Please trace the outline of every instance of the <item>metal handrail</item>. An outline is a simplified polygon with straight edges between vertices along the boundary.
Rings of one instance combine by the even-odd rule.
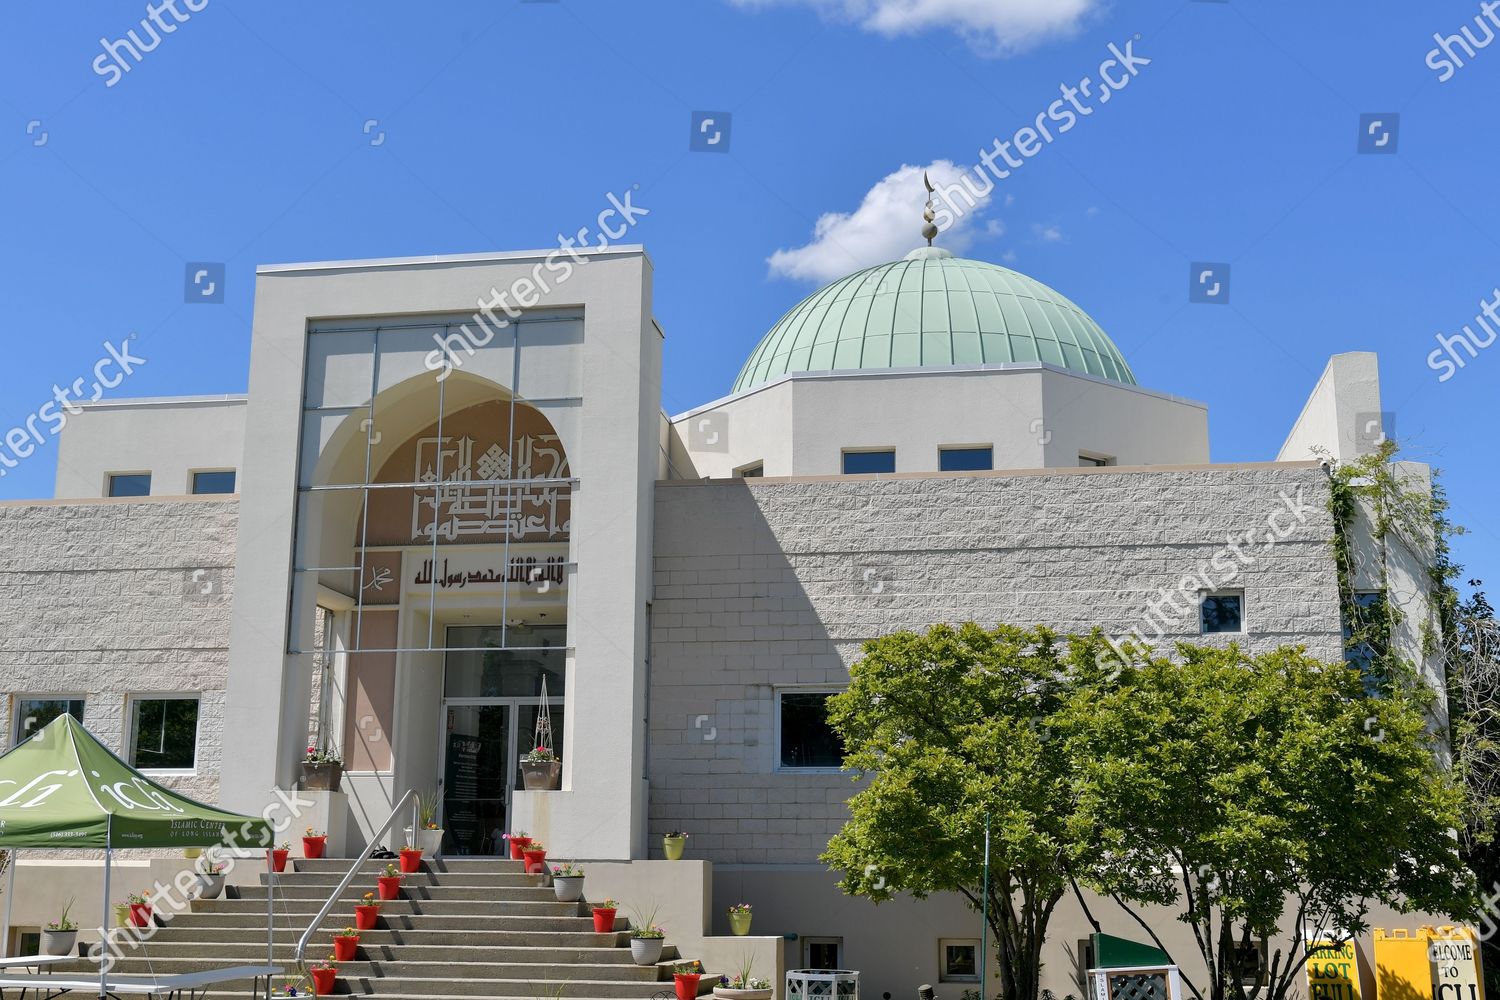
[[[305,968],[305,952],[312,936],[321,925],[343,893],[353,881],[364,863],[368,860],[380,843],[382,837],[389,832],[409,800],[412,805],[412,829],[414,838],[419,830],[418,816],[419,798],[415,789],[409,789],[398,802],[385,822],[370,836],[368,844],[336,887],[299,939],[295,950],[295,960],[298,968]]]

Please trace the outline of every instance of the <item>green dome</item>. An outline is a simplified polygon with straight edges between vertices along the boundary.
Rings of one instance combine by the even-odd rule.
[[[1131,385],[1136,379],[1115,345],[1097,324],[1073,302],[1047,286],[1013,270],[985,262],[954,257],[945,251],[924,247],[903,260],[871,267],[832,283],[792,308],[762,339],[738,375],[732,391],[738,393],[793,372],[899,368],[935,368],[1016,362],[1039,362]]]

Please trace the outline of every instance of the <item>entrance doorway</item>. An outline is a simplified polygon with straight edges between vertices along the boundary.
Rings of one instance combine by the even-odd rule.
[[[458,651],[445,654],[440,785],[446,853],[463,856],[496,856],[505,854],[512,792],[522,786],[519,758],[530,749],[541,708],[541,684],[546,678],[551,723],[559,751],[564,722],[565,626],[537,626],[513,628],[457,626],[447,629],[447,645],[464,651],[492,645],[480,652]]]

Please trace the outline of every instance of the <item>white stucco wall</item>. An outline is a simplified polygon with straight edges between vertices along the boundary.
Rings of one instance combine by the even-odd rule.
[[[107,497],[109,474],[151,472],[151,496],[183,496],[191,494],[193,472],[239,470],[244,446],[246,398],[242,396],[134,399],[80,404],[80,412],[69,416],[59,435],[59,450],[54,496],[63,499]]]
[[[1325,455],[1336,461],[1349,461],[1376,450],[1383,433],[1394,435],[1394,428],[1383,428],[1377,355],[1372,352],[1351,352],[1332,356],[1277,455],[1280,461],[1304,460]]]

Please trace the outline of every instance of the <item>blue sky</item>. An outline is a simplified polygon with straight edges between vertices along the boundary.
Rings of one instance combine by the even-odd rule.
[[[0,424],[16,426],[126,336],[145,363],[110,396],[244,392],[256,264],[544,247],[595,218],[611,193],[630,189],[649,212],[630,239],[645,243],[656,266],[655,312],[667,334],[665,407],[674,413],[724,394],[761,334],[841,260],[917,237],[891,176],[909,165],[973,166],[997,137],[1011,137],[1130,39],[1151,65],[997,186],[987,206],[941,240],[1035,276],[1076,300],[1112,335],[1144,385],[1209,403],[1214,461],[1272,459],[1330,353],[1379,351],[1385,402],[1407,456],[1440,466],[1466,536],[1456,548],[1470,575],[1494,577],[1500,563],[1494,448],[1500,345],[1483,351],[1444,383],[1427,361],[1437,333],[1457,334],[1500,285],[1500,208],[1495,195],[1500,44],[1479,52],[1445,82],[1426,63],[1435,35],[1475,29],[1478,3],[1155,0],[686,0],[641,4],[604,0],[322,3],[208,1],[112,86],[92,68],[104,38],[121,39],[147,15],[143,1],[8,5],[9,34],[22,51],[0,67],[0,307],[7,318],[0,378]],[[0,479],[0,499],[50,495],[55,440]],[[1188,303],[1191,262],[1230,264],[1228,305]],[[225,264],[222,304],[184,302],[184,268],[190,261]],[[693,112],[729,112],[725,154],[688,150]],[[1361,114],[1398,115],[1394,155],[1357,153]]]

